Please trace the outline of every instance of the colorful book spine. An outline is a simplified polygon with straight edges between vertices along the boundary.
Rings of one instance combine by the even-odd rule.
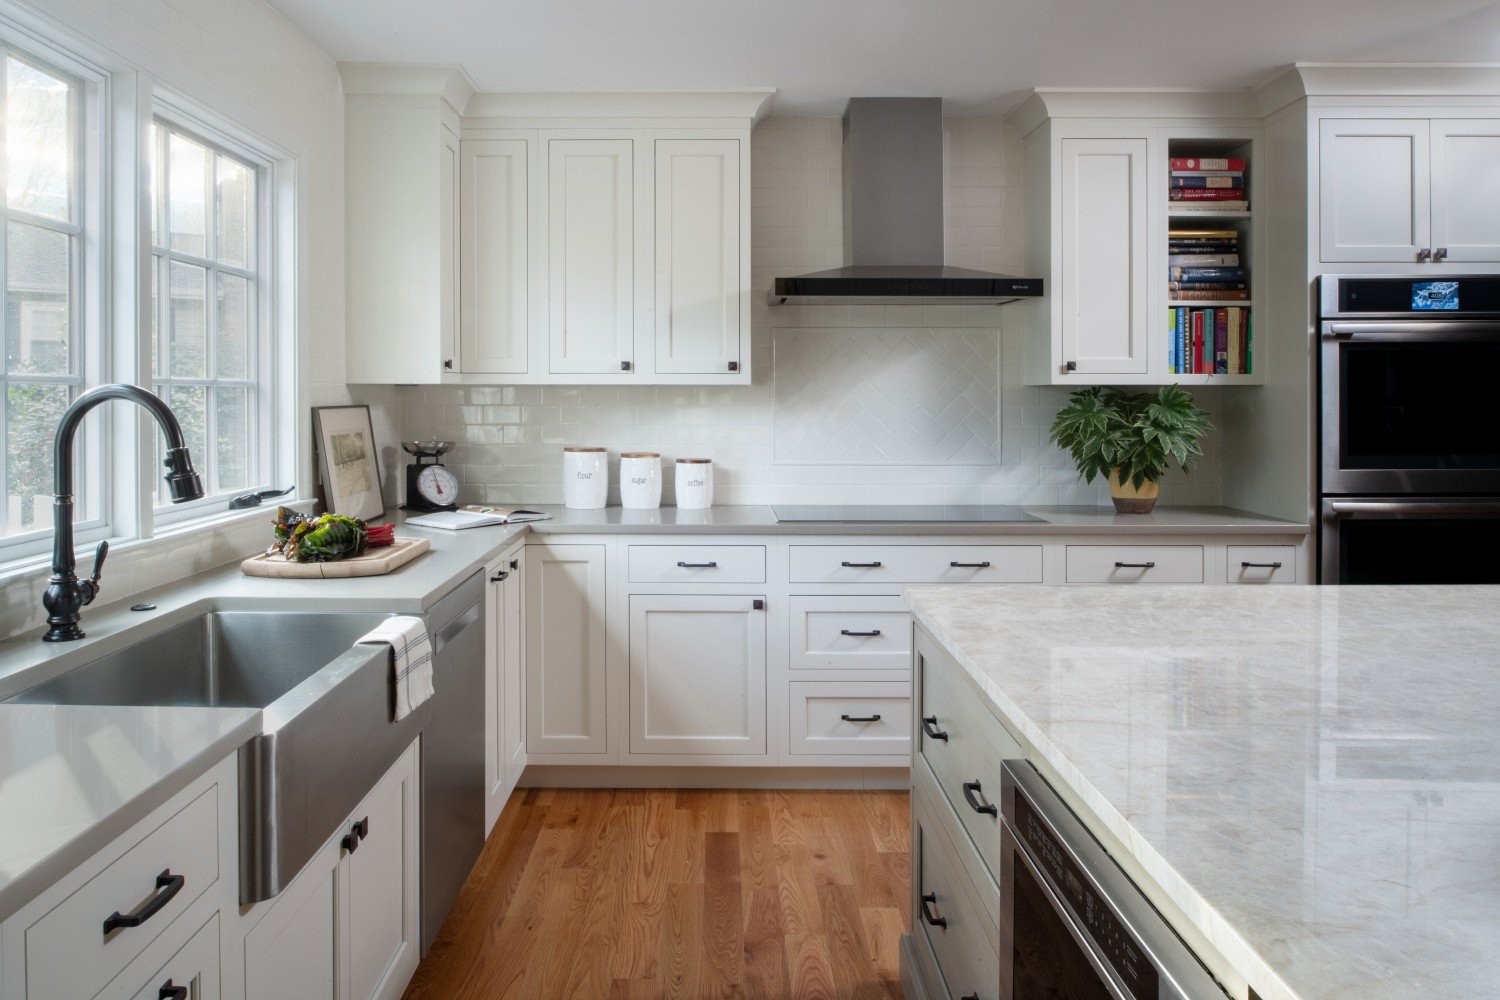
[[[1213,365],[1212,370],[1214,374],[1228,374],[1228,335],[1227,308],[1217,308],[1214,312],[1214,342]]]
[[[1167,283],[1170,291],[1187,290],[1245,290],[1248,286],[1246,282],[1207,281],[1203,280],[1190,279],[1181,281],[1174,281]]]
[[[1247,165],[1245,158],[1183,157],[1172,157],[1169,163],[1169,169],[1176,171],[1218,170],[1237,171],[1244,171]]]
[[[1247,301],[1249,297],[1249,291],[1242,289],[1220,290],[1211,290],[1199,288],[1189,288],[1169,291],[1171,298],[1177,301]]]
[[[1233,282],[1243,281],[1247,278],[1244,269],[1238,266],[1169,266],[1169,277],[1170,281],[1200,281]]]
[[[1205,266],[1230,267],[1240,267],[1240,257],[1238,253],[1187,253],[1177,254],[1169,254],[1168,261],[1169,266],[1201,267]]]
[[[1170,201],[1238,201],[1246,199],[1244,187],[1234,188],[1195,188],[1173,187],[1169,190]]]
[[[1170,188],[1187,189],[1244,189],[1244,178],[1242,174],[1227,173],[1214,175],[1204,174],[1182,174],[1174,173],[1169,180]]]
[[[1227,374],[1241,374],[1243,370],[1243,335],[1242,326],[1244,310],[1240,307],[1228,307],[1227,312],[1228,344],[1227,359]]]

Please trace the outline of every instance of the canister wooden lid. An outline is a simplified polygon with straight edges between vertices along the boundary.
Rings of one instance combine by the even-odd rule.
[[[679,464],[711,464],[712,460],[705,458],[679,458],[675,460]]]
[[[660,458],[660,453],[650,452],[622,452],[620,456],[622,459],[627,458]]]
[[[608,451],[603,447],[594,447],[587,446],[583,447],[566,447],[563,449],[565,453],[598,453]]]

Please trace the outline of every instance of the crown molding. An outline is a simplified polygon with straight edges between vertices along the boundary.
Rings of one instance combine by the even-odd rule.
[[[1292,65],[1253,90],[1262,114],[1269,114],[1303,98],[1371,97],[1376,98],[1407,97],[1441,98],[1452,97],[1500,97],[1500,63],[1327,63],[1305,62]]]
[[[1024,135],[1050,118],[1260,118],[1261,111],[1249,90],[1216,91],[1181,88],[1137,89],[1035,88],[1003,116]]]
[[[465,111],[465,118],[541,119],[600,118],[672,119],[735,119],[754,122],[763,116],[776,90],[771,87],[712,91],[679,90],[622,92],[606,91],[550,92],[533,91],[481,92],[474,95]]]
[[[437,96],[444,99],[455,111],[461,114],[478,89],[463,67],[458,65],[356,62],[340,62],[337,66],[345,95],[381,95]]]

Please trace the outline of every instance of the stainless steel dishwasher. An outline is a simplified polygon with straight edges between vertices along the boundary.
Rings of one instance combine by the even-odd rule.
[[[422,736],[421,947],[425,955],[479,855],[484,841],[484,584],[482,571],[470,577],[434,605],[427,615],[434,648],[434,691],[430,714]]]

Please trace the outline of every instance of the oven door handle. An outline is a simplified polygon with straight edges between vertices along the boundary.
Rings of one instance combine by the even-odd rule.
[[[1395,341],[1428,342],[1443,339],[1466,341],[1500,341],[1500,325],[1493,321],[1446,321],[1421,318],[1405,322],[1379,321],[1333,322],[1325,321],[1321,328],[1321,339],[1337,341],[1359,338],[1375,341]]]
[[[1417,514],[1427,513],[1452,516],[1500,517],[1500,502],[1464,501],[1328,501],[1328,510],[1334,517],[1339,518],[1363,514],[1386,515]]]
[[[1070,908],[1065,905],[1049,881],[1029,855],[1029,850],[1013,836],[1008,836],[1010,853],[1025,864],[1037,886],[1041,889],[1047,900],[1093,968],[1099,980],[1114,1000],[1134,1000],[1117,983],[1117,976],[1097,953],[1096,946],[1089,937],[1082,932]]]

